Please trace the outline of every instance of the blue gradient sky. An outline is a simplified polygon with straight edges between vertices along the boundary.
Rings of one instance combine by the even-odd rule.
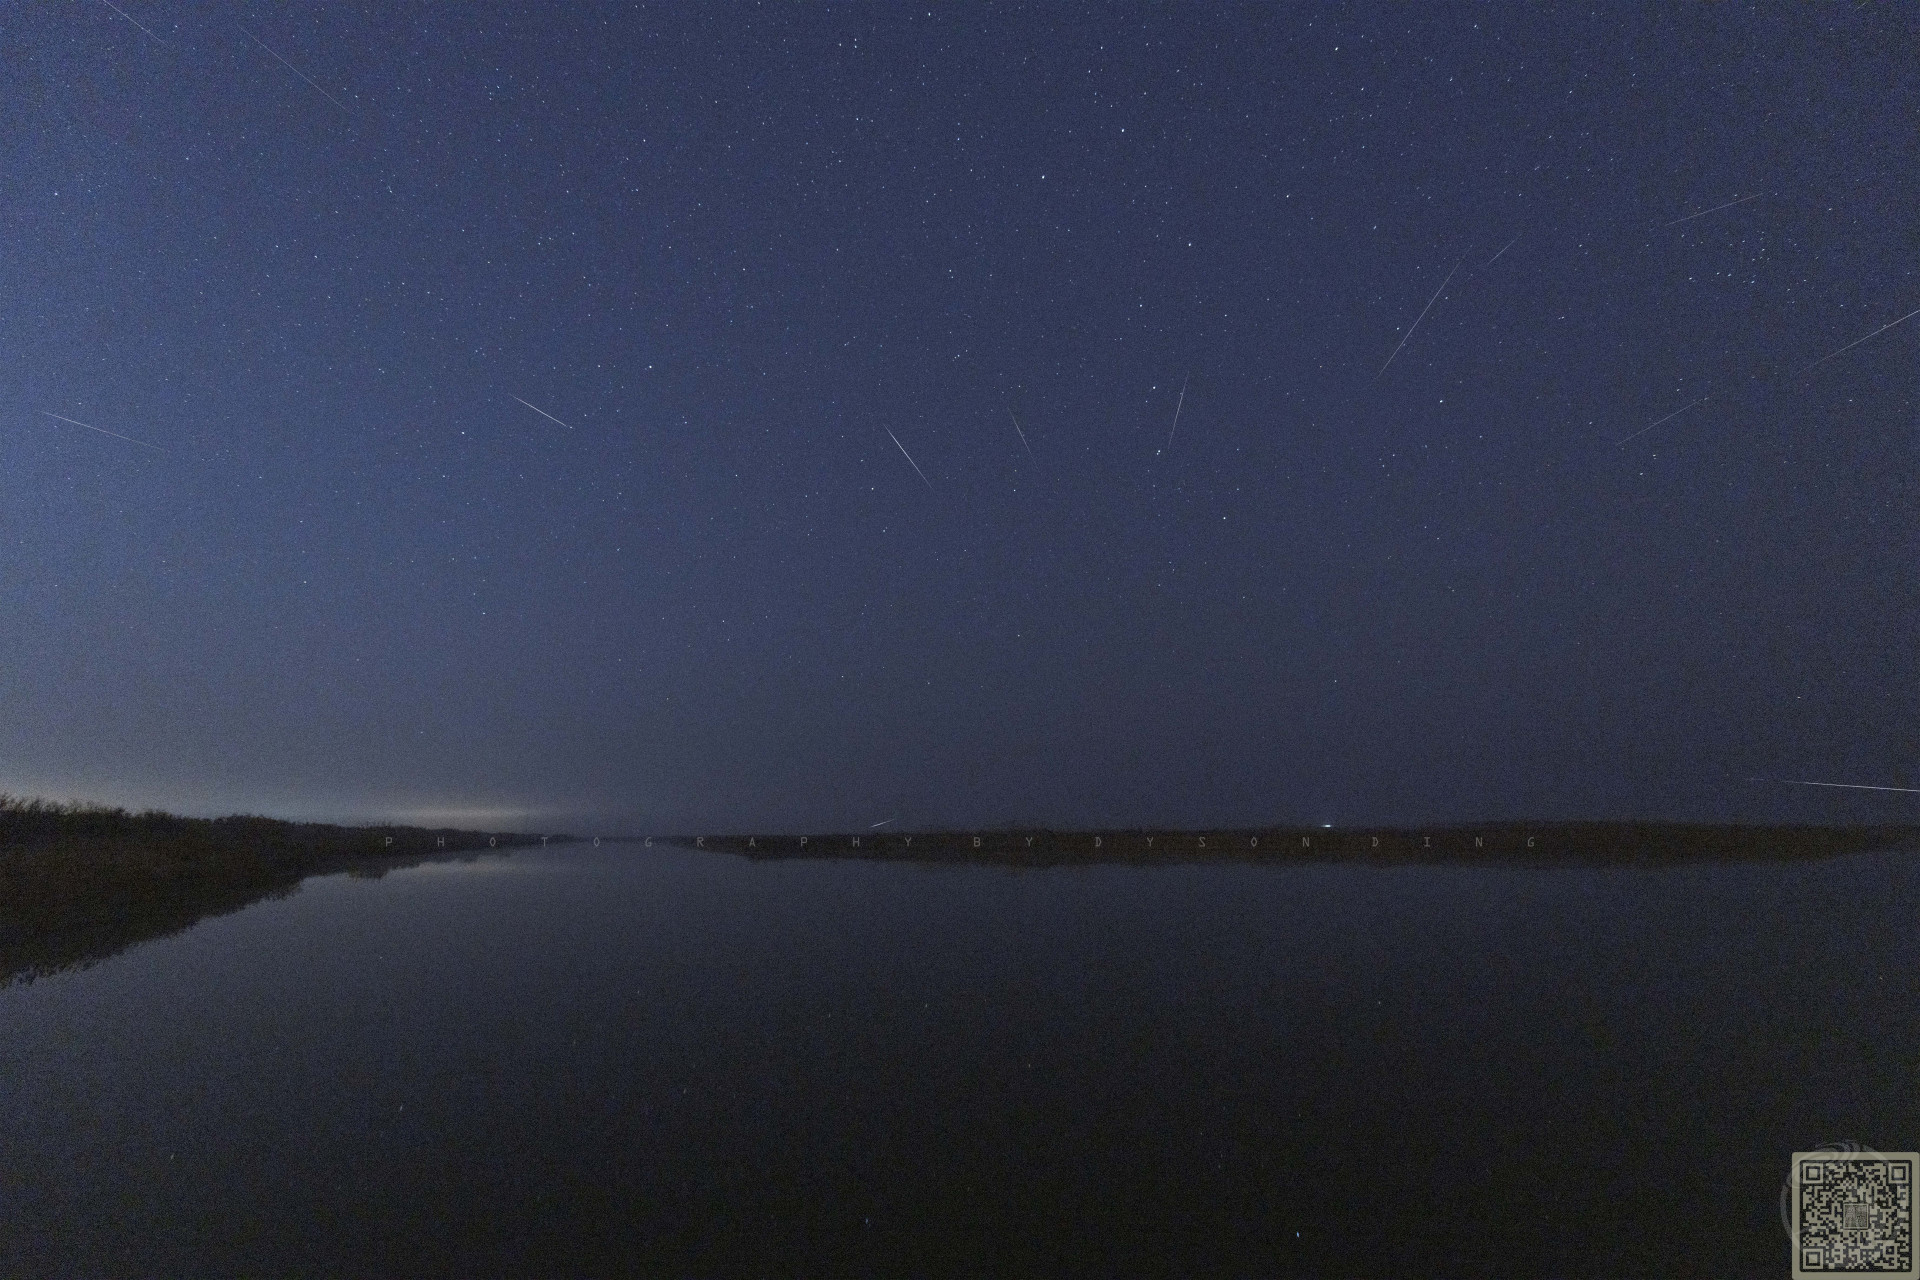
[[[244,4],[76,0],[6,9],[0,47],[0,789],[206,812],[604,829],[815,829],[898,824],[1371,822],[1524,817],[1914,820],[1920,796],[1754,783],[1752,776],[1920,787],[1920,319],[1806,367],[1920,306],[1913,129],[1920,98],[1920,15],[1897,6],[1307,7]]]

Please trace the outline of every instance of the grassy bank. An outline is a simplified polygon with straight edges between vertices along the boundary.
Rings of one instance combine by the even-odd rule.
[[[154,810],[137,813],[118,808],[0,796],[0,986],[96,961],[134,943],[177,931],[208,915],[223,914],[260,899],[289,893],[308,875],[332,871],[375,876],[409,862],[541,843],[543,836],[390,826],[348,827],[241,816],[197,820]]]

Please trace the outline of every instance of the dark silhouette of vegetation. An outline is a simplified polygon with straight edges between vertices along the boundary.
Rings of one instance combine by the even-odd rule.
[[[339,871],[358,876],[378,876],[401,865],[572,838],[393,826],[357,827],[288,822],[250,815],[197,820],[155,810],[133,813],[121,808],[20,798],[0,793],[0,986],[91,964],[135,943],[175,932],[207,916],[229,913],[262,898],[287,895],[308,875]]]
[[[1920,826],[1769,826],[1634,822],[1480,823],[1428,828],[1362,828],[1286,827],[1203,831],[1143,829],[1068,831],[1039,828],[1016,830],[660,837],[661,842],[762,859],[805,857],[958,862],[1022,866],[1190,862],[1432,864],[1500,864],[1542,866],[1654,865],[1704,861],[1808,859],[1872,850],[1920,849]]]

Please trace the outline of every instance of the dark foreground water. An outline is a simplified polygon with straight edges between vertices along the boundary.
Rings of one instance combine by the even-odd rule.
[[[335,876],[76,972],[0,992],[0,1274],[53,1275],[1056,1274],[1786,1276],[1790,1257],[1777,1203],[1790,1152],[1850,1139],[1885,1151],[1920,1147],[1920,861],[1900,854],[1643,870],[1300,866],[1093,867],[1034,871],[833,861],[750,863],[725,855],[621,845],[426,865],[369,881]]]

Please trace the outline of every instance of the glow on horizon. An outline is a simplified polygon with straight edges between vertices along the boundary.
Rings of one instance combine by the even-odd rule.
[[[580,817],[574,810],[458,800],[378,802],[361,799],[297,799],[244,794],[233,790],[198,787],[173,789],[148,784],[120,785],[79,782],[62,785],[10,780],[0,783],[0,793],[19,798],[122,808],[134,813],[155,809],[183,817],[206,818],[245,815],[290,821],[347,825],[384,825],[478,827],[484,829],[514,829],[540,820],[555,824]]]

